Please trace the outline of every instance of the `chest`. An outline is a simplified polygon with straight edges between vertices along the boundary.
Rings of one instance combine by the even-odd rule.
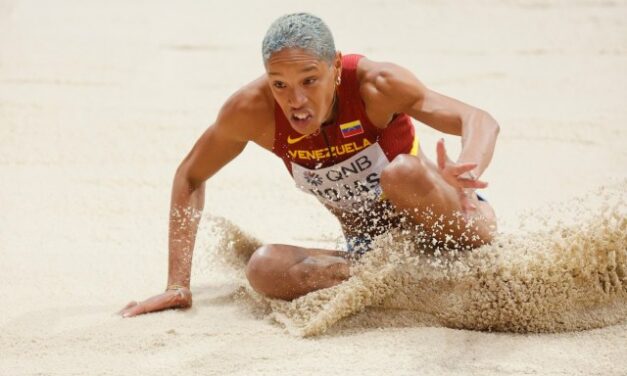
[[[358,117],[343,119],[336,124],[321,127],[320,130],[311,135],[305,136],[289,133],[285,136],[284,157],[290,162],[311,169],[323,168],[338,163],[354,156],[378,141],[381,131],[373,127]]]
[[[365,201],[377,200],[381,197],[380,176],[384,168],[389,164],[389,160],[377,142],[366,146],[361,150],[348,158],[326,167],[316,168],[310,168],[291,162],[291,173],[297,187],[305,192],[314,195],[320,202],[335,208],[350,212],[360,211]]]

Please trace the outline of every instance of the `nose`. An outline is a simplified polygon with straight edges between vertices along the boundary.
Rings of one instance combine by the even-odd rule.
[[[288,98],[288,103],[291,107],[295,108],[299,108],[303,106],[307,102],[307,98],[303,91],[298,88],[295,88],[290,91]]]

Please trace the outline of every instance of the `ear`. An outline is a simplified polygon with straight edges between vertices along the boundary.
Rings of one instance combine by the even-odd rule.
[[[336,51],[336,56],[333,64],[335,69],[336,69],[338,77],[341,77],[342,69],[342,54],[340,51]]]

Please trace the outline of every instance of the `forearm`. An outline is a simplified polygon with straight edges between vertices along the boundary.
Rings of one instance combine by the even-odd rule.
[[[181,285],[189,288],[190,281],[193,251],[199,223],[204,204],[204,183],[197,186],[190,184],[187,179],[180,177],[178,173],[174,180],[171,202],[169,226],[169,255],[168,286],[175,285]]]
[[[463,119],[462,128],[462,150],[458,159],[457,163],[476,163],[477,167],[471,171],[478,178],[486,169],[491,161],[500,127],[494,118],[486,112],[479,110],[475,110],[465,119]]]

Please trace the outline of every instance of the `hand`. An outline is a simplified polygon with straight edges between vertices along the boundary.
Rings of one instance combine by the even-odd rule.
[[[126,318],[147,313],[169,309],[184,308],[189,308],[192,304],[192,296],[191,291],[187,288],[182,287],[176,289],[168,290],[163,293],[154,296],[140,303],[133,301],[126,305],[118,314]]]
[[[476,209],[476,207],[470,200],[468,194],[474,192],[474,189],[484,188],[488,186],[487,182],[477,180],[470,171],[477,167],[477,163],[454,163],[448,156],[444,144],[444,139],[440,139],[437,144],[437,162],[440,173],[446,182],[455,188],[458,192],[462,209],[465,212]]]

